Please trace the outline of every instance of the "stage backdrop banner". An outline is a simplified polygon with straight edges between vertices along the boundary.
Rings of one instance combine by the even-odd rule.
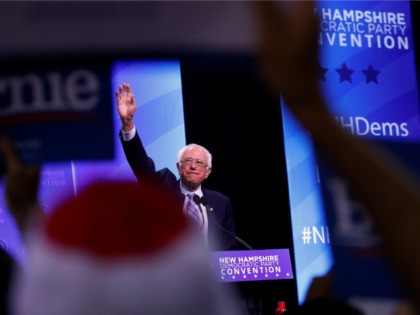
[[[321,22],[321,26],[318,40],[322,51],[320,63],[320,79],[326,93],[328,102],[338,124],[351,134],[375,145],[396,143],[400,145],[394,146],[386,145],[396,157],[404,147],[417,148],[420,138],[419,110],[414,48],[409,1],[321,1],[317,10]],[[334,291],[337,296],[351,301],[364,310],[366,314],[392,314],[399,302],[405,295],[386,254],[386,250],[373,222],[362,203],[347,184],[346,180],[338,175],[330,166],[328,162],[319,157],[318,167],[334,260],[334,270],[333,275]]]
[[[316,13],[319,17],[318,43],[320,48],[319,73],[319,80],[331,110],[338,124],[355,136],[374,142],[390,142],[416,145],[420,139],[419,107],[415,61],[410,9],[410,1],[317,1]],[[357,240],[344,237],[357,234],[345,233],[336,229],[344,226],[332,220],[332,216],[327,216],[326,207],[333,211],[338,210],[331,197],[332,193],[328,177],[335,174],[328,169],[328,165],[321,165],[313,148],[310,135],[294,118],[283,102],[282,107],[285,151],[288,179],[296,272],[299,302],[303,301],[313,277],[325,275],[333,265],[340,267],[343,252],[336,247],[339,241],[340,246],[354,246],[356,240],[360,246],[363,235]],[[401,293],[395,279],[382,280],[376,284],[382,288],[372,293],[372,286],[364,283],[376,278],[373,272],[383,275],[390,271],[387,264],[383,265],[383,251],[378,250],[379,240],[373,227],[363,219],[367,218],[359,212],[359,204],[349,190],[349,204],[358,215],[350,218],[360,223],[351,226],[370,234],[362,251],[372,260],[364,260],[365,265],[355,265],[347,256],[345,260],[351,270],[343,269],[342,278],[336,278],[337,293],[349,298],[359,294],[365,297],[382,295],[386,300],[392,296],[397,300]],[[363,277],[357,278],[350,271],[356,272]],[[371,251],[367,250],[366,245],[373,246]],[[378,262],[377,268],[373,267]],[[346,281],[351,284],[346,286]]]
[[[252,281],[271,280],[294,279],[291,263],[289,249],[269,249],[267,250],[253,250],[231,251],[216,251],[210,252],[211,256],[211,261],[215,276],[217,281],[222,282],[231,282]]]

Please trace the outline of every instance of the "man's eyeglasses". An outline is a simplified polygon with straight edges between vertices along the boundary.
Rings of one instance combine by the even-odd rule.
[[[201,168],[207,167],[208,164],[203,161],[195,159],[195,160],[191,158],[186,158],[181,161],[184,165],[188,165],[189,166],[193,164],[194,161],[196,166],[196,167]]]

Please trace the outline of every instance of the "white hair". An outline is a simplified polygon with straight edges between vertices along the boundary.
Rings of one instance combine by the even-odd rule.
[[[210,152],[204,147],[200,145],[193,143],[192,143],[185,146],[178,151],[177,158],[177,163],[180,163],[182,160],[182,158],[186,150],[193,147],[198,147],[202,149],[205,153],[207,157],[207,162],[206,160],[207,166],[208,167],[212,167],[212,156]]]

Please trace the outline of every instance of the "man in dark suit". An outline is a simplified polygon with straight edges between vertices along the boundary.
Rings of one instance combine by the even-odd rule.
[[[167,186],[179,192],[181,197],[193,193],[199,196],[203,202],[195,206],[199,212],[197,219],[202,233],[208,242],[210,250],[233,250],[238,248],[235,236],[235,228],[230,199],[219,192],[202,187],[202,183],[210,174],[212,170],[212,156],[206,148],[196,144],[191,144],[181,149],[178,154],[177,167],[180,179],[167,168],[157,171],[154,162],[147,154],[135,127],[133,119],[136,108],[136,103],[130,84],[123,83],[116,92],[118,110],[122,123],[122,127],[120,131],[120,137],[127,160],[139,182],[145,177],[152,177]],[[187,205],[187,198],[185,198],[185,205]]]

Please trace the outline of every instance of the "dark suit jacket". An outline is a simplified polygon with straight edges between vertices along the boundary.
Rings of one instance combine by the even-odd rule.
[[[208,229],[209,245],[211,250],[232,250],[237,249],[237,242],[235,238],[235,228],[230,199],[217,191],[206,189],[202,187],[203,196],[207,199],[209,207],[213,209],[208,215]],[[121,140],[127,160],[139,182],[140,182],[142,177],[150,176],[156,179],[160,182],[181,194],[179,181],[173,173],[167,167],[156,172],[154,161],[148,156],[137,132],[135,136],[132,140],[128,141]],[[223,230],[229,231],[232,235]]]

